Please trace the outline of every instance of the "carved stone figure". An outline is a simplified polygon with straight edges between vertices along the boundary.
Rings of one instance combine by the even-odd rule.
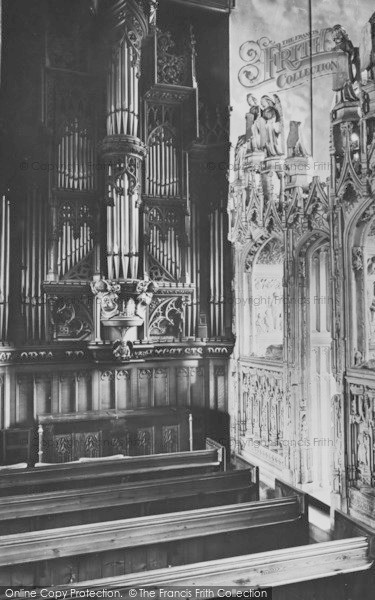
[[[101,278],[101,280],[91,283],[91,288],[94,295],[99,297],[100,301],[101,311],[102,318],[110,318],[117,314],[119,310],[119,295],[122,287],[117,283],[111,282]]]
[[[129,361],[132,355],[132,350],[133,346],[131,342],[121,339],[114,342],[113,347],[113,354],[115,358],[123,362]]]
[[[369,183],[371,191],[373,194],[375,191],[375,135],[374,138],[371,143],[368,147],[368,161],[369,179]]]
[[[354,364],[355,366],[359,366],[361,365],[363,361],[363,357],[362,353],[358,350],[355,350],[354,353]]]
[[[358,435],[357,448],[357,457],[359,468],[368,467],[369,463],[370,439],[366,432],[362,432]]]
[[[144,320],[146,312],[147,307],[151,304],[153,295],[157,288],[157,285],[153,282],[140,282],[144,285],[139,284],[137,288],[137,292],[140,292],[136,299],[137,304],[136,305],[135,314]]]
[[[375,41],[373,33],[374,22],[375,18],[375,12],[370,19],[365,25],[362,29],[359,48],[359,55],[361,70],[366,71],[369,79],[375,79]]]
[[[363,251],[361,247],[354,247],[352,250],[352,262],[353,270],[356,271],[363,270]]]
[[[266,143],[266,123],[261,113],[261,109],[256,98],[251,93],[247,97],[247,101],[250,107],[250,109],[246,116],[246,138],[249,143],[249,150],[253,152],[264,150]]]
[[[332,29],[332,37],[335,44],[334,50],[338,51],[337,60],[339,66],[333,78],[333,90],[338,92],[337,98],[337,102],[356,101],[358,97],[353,86],[354,82],[358,80],[360,69],[358,48],[354,47],[346,31],[341,25],[337,24]],[[345,54],[340,55],[340,51]]]
[[[274,95],[272,100],[268,95],[263,95],[260,102],[262,109],[262,117],[265,122],[265,133],[266,137],[265,144],[266,153],[268,157],[280,156],[284,154],[283,141],[283,131],[282,110],[280,101],[277,95]]]
[[[291,158],[292,157],[307,157],[307,152],[304,146],[302,139],[300,128],[302,122],[296,121],[290,121],[290,128],[287,140],[287,156]]]

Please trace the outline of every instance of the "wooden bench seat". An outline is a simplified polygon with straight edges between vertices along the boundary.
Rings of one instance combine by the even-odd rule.
[[[104,521],[201,508],[212,506],[259,500],[259,482],[251,469],[246,470],[223,472],[181,477],[79,489],[48,492],[39,494],[19,495],[1,498],[0,522],[1,535],[76,525],[86,523]]]
[[[259,587],[264,588],[273,587],[273,600],[350,600],[371,600],[374,589],[370,587],[374,580],[372,562],[368,555],[368,542],[365,537],[354,538],[309,545],[260,553],[169,568],[102,579],[89,580],[55,588],[67,592],[67,598],[71,598],[70,591],[72,587],[76,590],[87,589],[94,591],[99,589],[118,590],[123,598],[130,598],[129,589],[140,588],[154,590],[158,598],[157,590],[171,586],[186,587],[195,587],[208,590],[206,595],[202,593],[201,598],[210,598],[209,591],[213,588],[224,588],[229,590],[243,586],[247,589]]]
[[[36,468],[22,469],[17,471],[0,474],[0,496],[9,495],[32,493],[81,487],[96,486],[106,484],[152,479],[158,479],[192,474],[207,473],[222,470],[222,459],[220,451],[216,449],[210,449],[166,454],[158,454],[120,459],[77,463],[65,463]]]
[[[128,573],[193,562],[197,560],[208,560],[284,547],[299,543],[307,543],[306,531],[298,499],[294,497],[204,509],[117,521],[48,530],[0,537],[0,585],[57,585],[71,580],[75,581],[94,578],[100,573],[102,577],[123,573]]]

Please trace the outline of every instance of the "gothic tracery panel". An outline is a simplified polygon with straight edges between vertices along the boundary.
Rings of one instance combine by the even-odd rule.
[[[252,314],[252,323],[254,335],[253,353],[262,356],[266,355],[272,358],[279,358],[282,351],[283,335],[283,269],[284,259],[283,246],[279,240],[273,239],[265,245],[258,255],[252,266],[251,299],[249,303]]]

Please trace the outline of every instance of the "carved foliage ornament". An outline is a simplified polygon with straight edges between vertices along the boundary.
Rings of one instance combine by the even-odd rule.
[[[158,83],[174,85],[182,85],[186,84],[188,59],[187,55],[177,55],[173,52],[176,45],[170,32],[163,32],[158,29],[157,32],[157,73]]]
[[[360,247],[353,247],[352,250],[352,266],[354,271],[363,271],[363,249]]]
[[[82,340],[86,338],[91,334],[93,327],[90,308],[90,303],[88,299],[84,302],[76,298],[69,298],[53,296],[49,298],[50,316],[50,320],[53,330],[53,335],[55,339],[62,339]]]

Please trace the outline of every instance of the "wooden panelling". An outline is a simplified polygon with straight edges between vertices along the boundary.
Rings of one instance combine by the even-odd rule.
[[[177,401],[178,405],[187,406],[190,404],[189,391],[189,367],[177,367],[176,370],[176,383]]]
[[[35,414],[43,414],[50,413],[52,410],[51,402],[52,390],[52,374],[43,374],[37,375],[37,373],[34,377],[34,406]]]
[[[154,378],[154,385],[153,394],[154,392],[153,405],[156,406],[164,406],[169,404],[169,378],[170,370],[165,368],[158,368],[160,369],[155,369],[153,374]]]
[[[186,361],[173,359],[139,365],[130,364],[125,367],[113,365],[99,369],[92,368],[85,365],[75,369],[73,365],[55,369],[52,365],[39,368],[17,367],[14,379],[9,368],[4,370],[4,382],[0,389],[0,395],[7,385],[7,401],[11,407],[10,418],[10,425],[32,423],[36,415],[50,413],[82,412],[93,410],[148,408],[155,406],[177,406],[208,407],[211,401],[211,407],[223,411],[227,409],[226,371],[227,367],[225,361],[221,367],[216,359],[214,367],[210,367],[210,362],[192,360]],[[0,426],[2,417],[0,412]]]
[[[102,371],[100,374],[99,393],[99,410],[114,409],[115,399],[115,372],[110,370],[106,371]]]
[[[5,375],[2,373],[0,373],[0,429],[3,429],[5,426]]]
[[[67,462],[77,460],[83,457],[92,458],[122,454],[133,456],[167,452],[169,447],[174,452],[189,449],[189,411],[184,408],[175,408],[162,407],[137,410],[122,410],[89,411],[81,413],[54,414],[38,416],[39,427],[38,433],[43,449],[43,454],[39,462]],[[167,426],[178,426],[171,429],[163,429]]]
[[[205,395],[205,388],[204,369],[201,367],[189,367],[190,383],[190,402],[191,406],[202,406],[201,402]]]
[[[148,407],[154,405],[153,400],[153,373],[152,369],[143,369],[138,369],[138,407]]]
[[[31,421],[33,417],[34,386],[33,376],[29,374],[24,374],[22,375],[18,375],[17,380],[17,387],[15,411],[15,419],[17,423],[26,423]]]
[[[82,412],[86,411],[91,410],[91,373],[86,371],[84,371],[77,374],[76,379],[75,386],[75,410],[78,412]]]
[[[118,409],[126,409],[131,408],[131,375],[130,370],[123,369],[119,370],[116,370],[116,377],[115,381],[116,387],[115,391],[116,407]]]
[[[227,394],[226,393],[226,383],[225,372],[226,370],[224,366],[214,366],[214,378],[215,400],[215,405],[213,408],[223,411],[225,411]]]

